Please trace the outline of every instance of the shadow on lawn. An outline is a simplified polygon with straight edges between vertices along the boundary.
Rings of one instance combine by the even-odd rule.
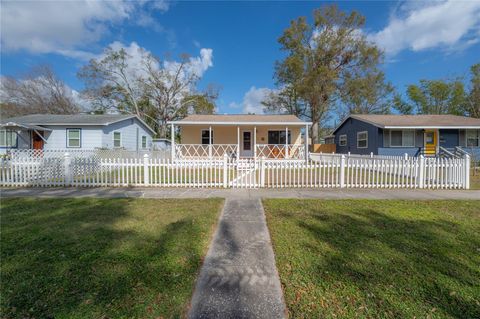
[[[404,310],[411,306],[421,305],[424,310],[434,308],[441,309],[451,316],[461,318],[480,318],[479,296],[471,295],[466,297],[454,289],[471,288],[479,284],[480,270],[475,261],[475,251],[480,245],[478,238],[469,238],[457,224],[441,219],[434,221],[407,220],[393,217],[372,209],[360,209],[352,213],[327,214],[319,210],[313,213],[314,223],[299,221],[298,224],[312,233],[318,242],[326,244],[333,249],[332,253],[319,251],[319,246],[307,244],[309,250],[323,256],[316,266],[317,280],[324,281],[326,275],[335,283],[345,282],[356,287],[366,295],[370,292],[375,295],[382,311],[392,314],[396,317],[403,317],[407,315]],[[409,299],[409,305],[403,305],[405,309],[390,304],[382,297],[387,289],[394,289],[393,293],[399,298]]]
[[[184,299],[179,291],[184,291],[188,296],[191,292],[192,281],[185,276],[194,276],[199,266],[201,253],[187,239],[201,232],[200,226],[186,218],[169,224],[152,236],[136,230],[137,224],[119,227],[119,223],[137,223],[137,217],[130,210],[131,199],[103,200],[81,199],[40,200],[32,199],[27,202],[23,201],[11,200],[2,202],[2,250],[1,299],[2,317],[29,317],[42,318],[65,317],[133,317],[153,315],[171,316],[172,309],[176,311],[175,316],[180,316]],[[150,222],[147,220],[137,226],[142,227]],[[168,298],[173,294],[178,298]]]

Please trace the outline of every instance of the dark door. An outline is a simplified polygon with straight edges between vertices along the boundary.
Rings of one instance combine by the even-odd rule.
[[[41,134],[43,137],[43,132],[38,132],[40,133],[34,132],[32,132],[32,143],[33,149],[43,149],[44,143],[43,139],[37,134]]]
[[[243,150],[246,151],[250,151],[251,149],[251,132],[249,131],[244,131],[243,134]]]

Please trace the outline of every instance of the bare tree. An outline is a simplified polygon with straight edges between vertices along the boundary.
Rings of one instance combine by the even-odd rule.
[[[181,56],[180,62],[172,61],[163,61],[143,50],[133,59],[124,49],[116,50],[109,48],[101,60],[91,60],[77,75],[86,82],[86,89],[83,93],[92,100],[97,108],[108,109],[113,109],[120,112],[135,114],[142,118],[154,128],[160,137],[168,136],[167,122],[179,119],[191,113],[213,113],[215,109],[214,101],[218,95],[218,91],[210,90],[203,92],[197,92],[196,87],[200,77],[189,56],[185,55]]]
[[[182,55],[180,62],[174,62],[168,63],[166,67],[162,68],[155,67],[161,63],[158,59],[150,55],[145,61],[147,73],[147,77],[144,82],[145,88],[144,92],[153,108],[159,135],[162,136],[167,136],[167,122],[180,119],[191,113],[212,114],[215,109],[214,101],[218,95],[218,90],[211,85],[208,90],[202,93],[196,92],[196,86],[200,78],[196,72],[190,69],[190,60],[188,55]]]
[[[82,94],[86,99],[90,100],[96,109],[108,110],[113,109],[122,112],[134,114],[138,116],[143,117],[139,104],[143,94],[142,88],[140,84],[140,77],[129,64],[130,57],[124,49],[114,50],[109,47],[105,50],[103,58],[99,59],[93,59],[78,72],[78,77],[84,81],[86,87]]]
[[[51,67],[47,66],[38,66],[31,70],[26,76],[19,79],[11,77],[2,77],[1,82],[0,91],[2,103],[2,115],[12,113],[19,115],[38,113],[63,114],[71,114],[79,112],[79,107],[75,101],[70,88],[62,81],[58,79]]]

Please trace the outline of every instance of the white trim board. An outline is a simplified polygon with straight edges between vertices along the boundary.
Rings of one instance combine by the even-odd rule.
[[[262,125],[266,125],[264,126],[273,125],[280,125],[299,126],[312,125],[312,123],[310,122],[220,122],[198,121],[170,121],[166,123],[168,124],[172,124],[180,126],[183,125],[224,125],[229,126]]]

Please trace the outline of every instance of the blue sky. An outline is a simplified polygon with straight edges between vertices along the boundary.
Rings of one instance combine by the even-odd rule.
[[[82,91],[83,84],[76,76],[77,71],[88,59],[99,55],[105,47],[113,43],[127,48],[142,47],[158,56],[175,58],[182,53],[187,53],[203,62],[200,89],[211,83],[221,86],[221,93],[217,102],[220,113],[241,113],[247,111],[260,111],[260,102],[265,93],[274,88],[273,75],[274,62],[282,57],[277,40],[292,19],[302,16],[311,17],[312,11],[326,2],[250,2],[125,1],[99,2],[94,4],[82,1],[30,2],[2,1],[1,20],[1,75],[19,76],[33,65],[47,63],[52,65],[58,74],[73,90]],[[480,62],[480,1],[397,1],[389,2],[375,1],[363,2],[359,1],[349,2],[338,2],[340,8],[347,11],[356,10],[366,17],[366,26],[362,31],[386,51],[386,60],[382,67],[388,79],[403,93],[407,84],[416,83],[421,79],[445,78],[467,75],[471,65]],[[208,56],[199,57],[201,48],[211,50]]]

